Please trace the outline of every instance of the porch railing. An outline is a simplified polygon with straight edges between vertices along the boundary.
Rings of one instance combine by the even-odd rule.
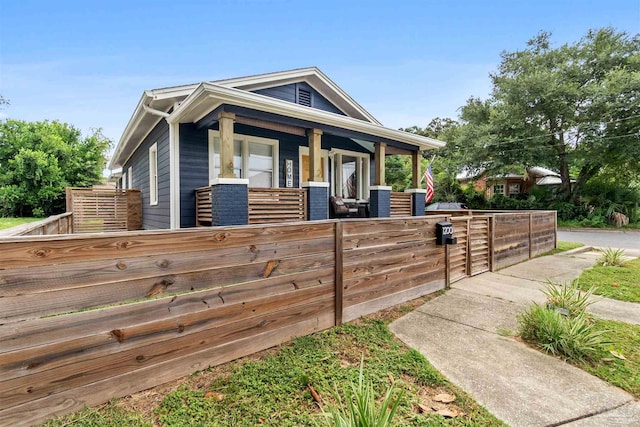
[[[307,193],[305,189],[280,188],[249,188],[248,195],[249,217],[249,224],[273,223],[284,222],[305,221],[307,217],[306,207],[307,203]]]
[[[196,226],[210,226],[212,222],[212,210],[211,187],[207,186],[208,187],[201,187],[196,189]]]
[[[248,188],[248,218],[250,224],[259,224],[304,221],[308,218],[306,208],[307,202],[307,193],[305,189],[278,188]],[[212,222],[212,209],[211,186],[196,188],[196,225],[201,226],[210,226]]]
[[[406,216],[412,216],[412,197],[411,193],[397,192],[391,192],[390,199],[390,211],[391,217]]]

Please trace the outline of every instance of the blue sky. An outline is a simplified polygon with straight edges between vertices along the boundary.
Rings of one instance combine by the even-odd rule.
[[[486,98],[491,88],[488,74],[496,69],[502,51],[520,50],[540,30],[551,31],[556,44],[576,41],[591,28],[610,26],[632,33],[640,33],[640,0],[436,1],[301,1],[265,0],[211,1],[18,1],[0,0],[0,94],[12,102],[0,115],[27,120],[59,119],[85,130],[102,126],[105,135],[117,142],[143,90],[316,65],[387,127],[425,126],[433,117],[457,117],[457,109],[472,95]]]

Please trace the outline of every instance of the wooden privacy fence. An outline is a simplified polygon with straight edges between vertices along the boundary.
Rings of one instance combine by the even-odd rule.
[[[492,214],[493,227],[491,235],[492,239],[492,271],[500,269],[537,256],[556,247],[556,233],[557,223],[555,211],[533,211],[529,212],[520,212],[498,213]]]
[[[212,199],[211,186],[196,188],[196,226],[210,226],[212,223]]]
[[[21,225],[0,231],[0,238],[9,236],[44,235],[50,235],[69,234],[73,233],[72,212],[67,212],[59,215],[54,215],[39,221]]]
[[[448,249],[435,245],[435,223],[451,217],[441,216],[336,220],[168,231],[152,231],[93,235],[17,237],[0,240],[0,425],[27,425],[138,391],[278,344],[444,288],[448,281],[488,269],[491,217],[466,217],[453,219],[459,245]],[[537,217],[532,224],[532,239],[541,251],[546,234],[547,219]],[[492,227],[502,231],[510,222],[496,221]]]
[[[412,193],[396,192],[391,192],[390,197],[390,211],[391,217],[406,216],[412,216]]]
[[[420,218],[313,222],[173,231],[155,231],[82,236],[13,238],[1,241],[0,291],[0,425],[26,425],[153,386],[284,342],[445,287],[445,250],[434,243],[434,225],[438,218]]]
[[[139,230],[142,225],[141,191],[133,190],[93,187],[95,188],[66,188],[67,212],[73,212],[73,233],[89,233]]]

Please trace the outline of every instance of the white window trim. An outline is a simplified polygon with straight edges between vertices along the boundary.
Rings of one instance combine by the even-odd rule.
[[[150,205],[153,206],[158,205],[158,164],[157,141],[149,149],[149,185]]]
[[[493,184],[492,189],[492,191],[493,195],[498,194],[505,195],[505,185],[503,184]],[[496,192],[496,187],[502,187],[502,192]]]
[[[362,180],[358,183],[357,196],[358,199],[368,199],[370,192],[369,188],[370,176],[370,155],[367,153],[357,152],[340,149],[331,149],[331,154],[330,158],[332,163],[331,171],[332,169],[331,186],[330,191],[332,196],[338,194],[342,194],[342,179],[341,175],[342,171],[342,167],[337,167],[337,165],[341,165],[342,156],[346,155],[358,158],[358,163],[355,170],[362,169]]]
[[[123,189],[127,189],[127,173],[125,172],[124,171],[121,177],[120,188]]]
[[[249,142],[255,142],[272,146],[273,173],[272,174],[272,188],[279,188],[279,140],[234,133],[233,137],[234,141],[239,139],[242,143],[242,175],[247,174],[249,169]],[[209,173],[209,185],[218,180],[218,176],[214,176],[214,138],[220,138],[220,131],[213,130],[209,130],[208,135],[208,151]],[[248,176],[237,177],[248,179]]]
[[[304,155],[309,156],[309,147],[301,146],[299,148],[299,184],[298,188],[302,188],[302,183],[307,182],[309,177],[303,177],[302,172],[303,174],[302,167],[302,158]],[[325,179],[329,180],[329,150],[321,150],[321,156],[324,160],[324,175]]]
[[[130,166],[127,172],[128,184],[127,188],[129,189],[133,189],[133,179],[132,166]]]

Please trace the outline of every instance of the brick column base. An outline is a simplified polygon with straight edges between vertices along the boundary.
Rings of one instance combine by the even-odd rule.
[[[248,224],[248,179],[224,178],[220,178],[215,180],[211,187],[212,195],[212,226],[244,225]]]
[[[311,221],[316,220],[323,220],[329,218],[329,183],[325,182],[316,182],[313,181],[309,182],[303,182],[302,187],[307,189],[307,220]]]
[[[388,186],[371,186],[370,189],[370,217],[374,218],[379,217],[390,217],[390,195],[392,187]]]
[[[426,203],[425,202],[426,189],[408,189],[404,192],[412,194],[412,216],[424,216],[424,211]]]

